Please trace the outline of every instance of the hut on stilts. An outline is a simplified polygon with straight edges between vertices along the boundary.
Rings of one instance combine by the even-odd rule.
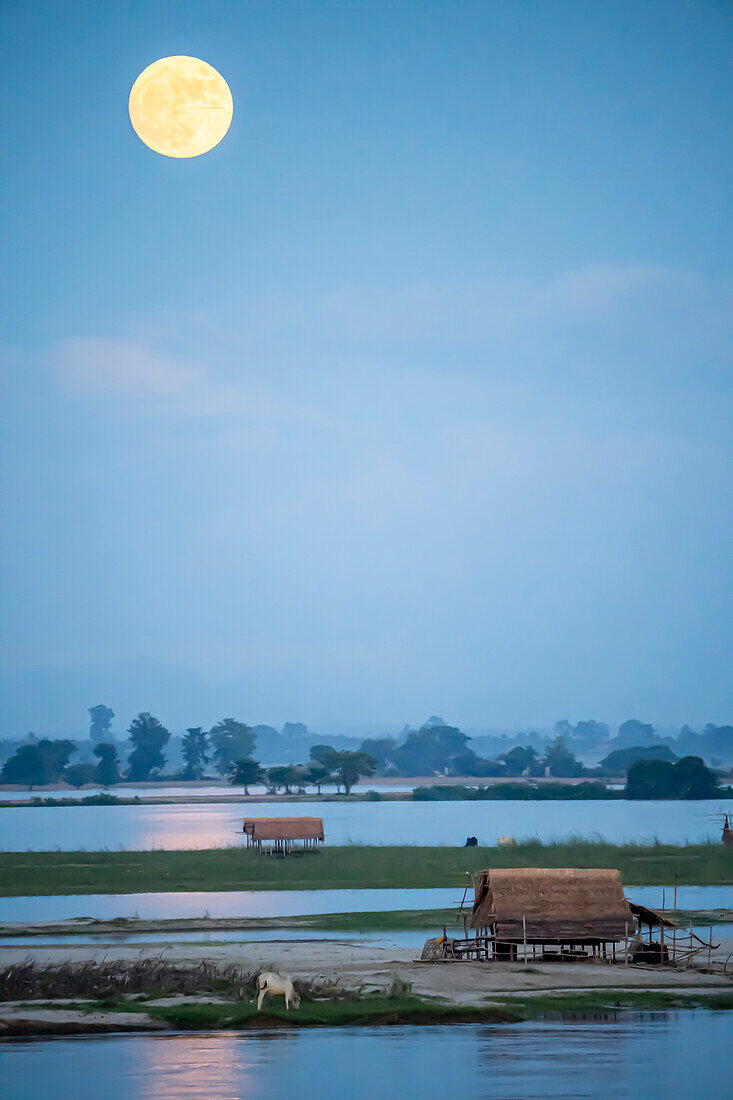
[[[622,889],[618,870],[594,869],[521,869],[490,869],[478,872],[474,877],[474,896],[471,911],[464,916],[464,939],[451,941],[446,937],[426,943],[424,958],[471,958],[479,960],[544,960],[616,959],[616,944],[627,941],[634,930],[634,919]],[[473,938],[469,937],[468,928],[473,929]]]
[[[450,938],[444,928],[443,936],[426,941],[422,955],[424,961],[463,960],[486,961],[581,961],[689,965],[696,956],[707,953],[710,969],[712,953],[716,949],[710,928],[709,942],[656,911],[625,899],[619,871],[612,869],[518,869],[487,869],[473,875],[473,900],[469,912],[461,905],[457,919],[463,919],[464,938]]]
[[[492,939],[494,957],[515,960],[521,945],[525,957],[529,948],[534,958],[539,953],[542,959],[572,959],[596,956],[606,957],[609,949],[615,958],[616,944],[626,939],[633,928],[633,916],[623,893],[619,871],[611,869],[546,869],[523,868],[487,870],[479,873],[474,884],[474,901],[468,925],[479,935]]]
[[[325,840],[323,822],[321,817],[302,817],[296,818],[281,817],[277,818],[261,818],[243,819],[243,832],[247,839],[247,848],[253,848],[259,853],[287,856],[294,850],[313,851]]]

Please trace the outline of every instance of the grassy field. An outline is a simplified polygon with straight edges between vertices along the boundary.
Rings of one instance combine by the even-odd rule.
[[[513,848],[385,847],[350,846],[326,848],[316,853],[281,860],[257,855],[242,848],[165,851],[128,851],[24,852],[0,854],[0,896],[177,891],[209,891],[274,889],[379,888],[462,887],[468,880],[466,873],[486,867],[560,867],[619,868],[627,885],[670,885],[676,874],[679,885],[716,885],[733,883],[733,852],[718,843],[680,846],[615,845],[580,841],[545,845],[532,841]]]

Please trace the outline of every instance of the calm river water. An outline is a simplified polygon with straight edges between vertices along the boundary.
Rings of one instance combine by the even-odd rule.
[[[494,845],[499,835],[527,838],[538,837],[545,841],[600,836],[613,843],[658,839],[664,843],[700,842],[708,838],[719,839],[719,828],[712,815],[733,807],[729,800],[676,802],[581,801],[531,802],[509,801],[475,802],[433,802],[283,803],[64,807],[0,808],[0,850],[161,849],[203,848],[242,844],[242,816],[321,816],[324,822],[327,843],[339,845],[350,843],[396,845],[462,845],[469,834],[477,837],[480,845]]]
[[[709,1098],[728,1096],[733,1066],[733,1045],[730,1041],[730,1014],[697,1010],[674,1013],[628,1014],[570,1022],[552,1022],[489,1026],[469,1025],[260,1031],[254,1032],[6,1041],[0,1045],[4,1096],[9,1100],[134,1100],[239,1100],[321,1100],[325,1097],[347,1097],[351,1100],[382,1100],[386,1096],[421,1098],[466,1096],[499,1100],[557,1097],[568,1098]]]
[[[209,916],[213,918],[236,917],[260,918],[347,912],[370,912],[446,908],[459,908],[464,892],[457,888],[410,889],[309,890],[186,892],[124,894],[24,896],[0,898],[0,922],[40,922],[85,918],[108,919],[118,917],[136,917],[153,919]],[[677,908],[693,910],[733,908],[733,886],[687,886],[678,888]],[[630,899],[654,908],[661,907],[663,888],[627,886],[625,891]],[[672,888],[666,888],[666,903],[672,905]]]

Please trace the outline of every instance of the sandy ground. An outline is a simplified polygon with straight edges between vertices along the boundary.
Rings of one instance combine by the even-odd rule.
[[[360,988],[365,992],[388,989],[395,975],[411,984],[414,995],[439,999],[445,1004],[467,1008],[507,1008],[502,999],[513,995],[529,996],[550,993],[662,991],[681,994],[713,995],[733,988],[733,978],[698,971],[586,963],[564,964],[479,963],[471,962],[421,963],[415,959],[416,952],[381,948],[354,940],[328,941],[317,940],[286,943],[265,940],[257,943],[210,945],[176,944],[127,947],[117,945],[46,947],[0,947],[0,968],[32,957],[39,964],[92,960],[132,960],[164,951],[167,961],[192,965],[204,959],[221,963],[235,962],[247,969],[261,967],[278,970],[297,978],[338,980],[344,988]],[[88,1013],[64,1002],[38,1004],[15,1002],[0,1003],[0,1037],[152,1031],[168,1028],[142,1012],[116,1013],[99,1009]],[[214,995],[201,994],[193,997],[164,998],[150,1004],[202,1003],[222,1001]],[[733,940],[721,941],[715,957],[723,962],[733,951]]]
[[[395,973],[412,984],[415,994],[440,997],[456,1005],[487,1005],[493,994],[504,995],[554,990],[573,991],[601,989],[695,991],[724,988],[733,989],[733,980],[720,974],[706,974],[692,968],[688,970],[660,969],[653,967],[579,963],[533,963],[526,967],[521,963],[418,962],[415,951],[381,948],[345,937],[341,940],[271,941],[204,945],[181,943],[165,945],[69,945],[50,947],[0,947],[0,967],[32,957],[39,964],[92,960],[131,960],[164,952],[168,962],[193,965],[204,959],[225,963],[234,962],[248,969],[265,966],[306,980],[321,977],[340,981],[344,987],[385,988]],[[733,939],[721,940],[712,958],[722,963],[733,951]]]

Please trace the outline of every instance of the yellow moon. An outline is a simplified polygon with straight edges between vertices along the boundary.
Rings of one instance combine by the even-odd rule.
[[[219,143],[228,131],[233,115],[233,99],[226,81],[213,67],[203,60],[187,56],[172,56],[158,60],[143,70],[132,86],[129,99],[129,113],[132,126],[139,137],[148,147],[165,156],[176,158],[190,158],[207,152]]]

